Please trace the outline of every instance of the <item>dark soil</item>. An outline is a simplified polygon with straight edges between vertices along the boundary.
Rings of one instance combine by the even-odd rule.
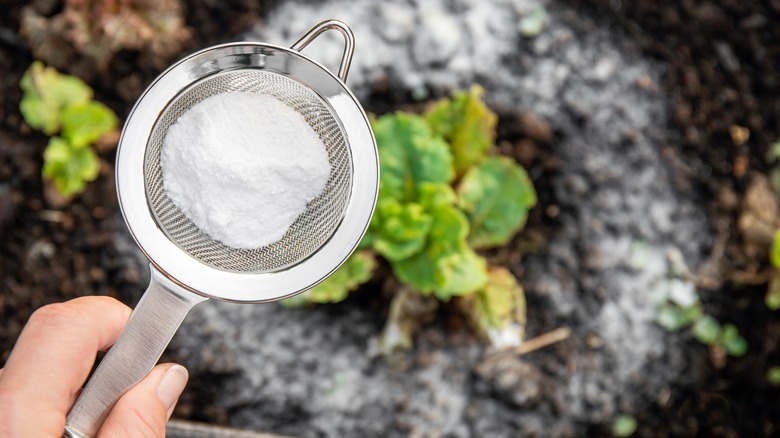
[[[626,2],[603,0],[585,0],[580,2],[582,8],[602,16],[629,34],[633,41],[645,54],[663,61],[668,69],[664,84],[673,106],[672,119],[681,134],[680,142],[676,145],[688,174],[703,197],[710,200],[710,220],[727,244],[722,254],[712,254],[724,277],[736,279],[724,285],[715,284],[704,298],[718,317],[732,321],[740,327],[751,347],[747,356],[738,360],[729,360],[723,370],[710,366],[709,374],[696,393],[681,395],[663,411],[649,414],[669,419],[672,434],[700,434],[722,436],[768,436],[780,433],[777,418],[780,389],[766,384],[766,369],[780,363],[780,318],[764,306],[766,258],[746,253],[736,225],[742,203],[725,201],[722,193],[731,193],[741,200],[755,173],[768,171],[766,155],[770,145],[780,139],[780,20],[780,3],[776,0],[754,1],[692,1]],[[729,132],[735,126],[748,128],[751,136],[743,144]],[[740,283],[758,283],[752,286],[740,286]],[[644,432],[650,435],[657,434],[657,430]]]
[[[668,68],[664,87],[671,98],[673,119],[680,133],[680,141],[670,146],[681,159],[680,167],[703,199],[711,200],[711,221],[726,243],[723,254],[713,254],[713,264],[723,272],[749,273],[759,277],[769,264],[745,256],[736,226],[741,203],[723,202],[724,191],[741,198],[755,173],[768,171],[765,156],[770,144],[780,138],[780,20],[780,0],[749,1],[732,0],[637,2],[606,0],[578,0],[579,8],[624,31],[645,54],[662,60]],[[101,177],[69,205],[59,209],[46,202],[40,171],[46,138],[25,125],[18,111],[20,77],[33,58],[19,32],[20,3],[0,0],[0,141],[0,279],[0,359],[4,363],[25,321],[35,309],[45,304],[85,295],[111,295],[129,302],[145,287],[143,274],[121,262],[122,256],[113,244],[118,212],[113,181],[113,152],[102,153]],[[693,391],[674,395],[670,402],[638,417],[641,436],[770,436],[780,433],[778,421],[780,390],[766,383],[765,372],[771,365],[780,365],[780,318],[763,304],[764,284],[738,287],[735,282],[711,284],[704,298],[708,311],[737,325],[751,347],[745,358],[728,360],[724,368],[717,368],[712,360],[708,374]],[[187,2],[186,24],[192,28],[195,36],[183,53],[234,38],[273,2],[234,0],[227,2]],[[140,71],[133,65],[134,53],[122,54],[109,73],[91,83],[96,89],[96,98],[109,104],[122,118],[128,113],[136,97],[160,71]],[[514,152],[521,163],[553,173],[556,157],[539,156],[531,140]],[[380,112],[410,99],[387,92],[377,94],[372,107]],[[533,133],[513,130],[505,119],[500,138],[514,145],[534,137]],[[549,220],[536,210],[526,234],[543,234]],[[750,129],[749,141],[740,144],[729,131],[735,125]],[[116,83],[135,85],[118,90]]]

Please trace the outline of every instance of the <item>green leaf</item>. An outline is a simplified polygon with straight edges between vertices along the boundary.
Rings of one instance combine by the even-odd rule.
[[[475,84],[468,92],[458,92],[450,99],[445,99],[439,102],[428,111],[425,116],[433,131],[443,137],[451,146],[454,159],[454,165],[456,173],[461,175],[471,166],[481,160],[494,141],[497,116],[482,102],[481,97],[484,93],[484,89]]]
[[[377,265],[375,257],[371,251],[357,251],[351,255],[347,261],[329,277],[313,288],[296,296],[279,301],[284,307],[301,307],[311,303],[336,303],[344,300],[350,292],[356,289],[362,284],[370,280]]]
[[[767,292],[765,296],[765,303],[768,308],[773,311],[780,309],[780,271],[775,270],[772,275],[769,282]]]
[[[701,317],[701,309],[700,305],[696,305],[689,308],[682,308],[676,305],[667,303],[662,305],[659,307],[656,319],[657,323],[666,329],[672,332],[675,332],[690,325]]]
[[[780,386],[780,366],[772,366],[767,372],[767,377],[766,375],[767,380],[771,385],[776,386]]]
[[[40,130],[49,135],[56,133],[60,129],[59,114],[60,109],[55,102],[42,99],[39,95],[29,94],[25,94],[20,102],[20,111],[27,123],[32,127]]]
[[[741,357],[747,352],[748,346],[747,341],[739,335],[737,327],[732,324],[726,324],[723,328],[721,342],[721,344],[729,355],[733,357]]]
[[[528,210],[536,204],[536,194],[527,173],[509,158],[503,157],[491,157],[466,172],[458,188],[460,206],[467,215],[471,224],[471,233],[468,240],[475,248],[485,248],[506,244],[524,225],[527,218]]]
[[[452,297],[475,291],[483,286],[487,280],[486,262],[472,250],[465,241],[469,229],[466,217],[450,203],[442,201],[447,198],[447,188],[428,186],[422,199],[430,208],[429,213],[432,218],[432,226],[424,248],[419,252],[406,259],[391,261],[395,274],[398,278],[426,294],[435,293],[437,297],[445,301]]]
[[[63,109],[61,116],[62,130],[62,136],[69,140],[74,146],[79,147],[87,146],[97,140],[103,135],[114,130],[117,124],[117,118],[113,111],[102,103],[95,101],[68,106]]]
[[[485,286],[476,292],[463,298],[460,302],[461,307],[468,318],[475,331],[497,348],[520,345],[525,335],[526,315],[526,304],[524,292],[514,276],[505,267],[491,268],[488,272],[488,280]]]
[[[623,438],[628,437],[634,434],[637,428],[637,421],[633,416],[629,415],[621,414],[616,417],[613,425],[612,432],[615,437]]]
[[[404,259],[418,252],[424,247],[432,222],[432,217],[425,213],[422,206],[414,203],[401,204],[394,199],[383,199],[378,206],[374,217],[375,227],[373,245],[376,251],[391,261]]]
[[[485,260],[474,252],[467,244],[463,243],[452,253],[442,257],[437,262],[434,277],[438,286],[434,291],[435,295],[442,301],[447,301],[454,296],[461,296],[472,292],[484,286],[488,280],[487,271],[487,264]]]
[[[91,88],[79,78],[59,73],[55,68],[46,67],[40,62],[36,60],[25,73],[20,82],[20,86],[24,92],[24,96],[20,104],[20,109],[26,121],[34,128],[40,129],[50,136],[59,130],[60,124],[61,111],[68,106],[87,103],[92,97],[93,93]]]
[[[774,241],[771,249],[770,258],[771,264],[776,268],[774,269],[780,270],[780,230],[778,230],[775,235]]]
[[[419,185],[417,192],[417,196],[419,200],[419,204],[423,206],[427,211],[431,211],[441,206],[451,206],[456,204],[457,198],[455,193],[451,186],[444,184],[423,183]]]
[[[692,333],[697,340],[702,343],[708,345],[715,343],[718,339],[721,333],[721,325],[716,319],[709,315],[703,315],[694,325],[692,329]]]
[[[91,148],[75,147],[65,139],[57,137],[52,137],[44,153],[44,165],[42,171],[43,176],[51,180],[59,192],[65,197],[69,197],[83,191],[86,182],[96,179],[99,173],[99,161],[97,156]]]
[[[451,154],[447,145],[441,137],[434,135],[424,119],[418,116],[399,112],[392,115],[385,115],[374,122],[374,129],[381,163],[380,182],[380,196],[407,202],[416,200],[417,188],[421,183],[450,183],[454,177]]]

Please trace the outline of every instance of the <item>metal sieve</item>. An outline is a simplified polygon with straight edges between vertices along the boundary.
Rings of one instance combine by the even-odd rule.
[[[282,299],[307,290],[334,272],[352,253],[368,227],[377,198],[379,166],[375,141],[367,117],[345,83],[354,47],[352,31],[341,21],[329,20],[316,25],[290,48],[266,44],[247,42],[215,46],[190,55],[165,71],[149,86],[130,113],[119,142],[116,166],[117,192],[122,213],[133,237],[151,262],[151,283],[133,312],[124,333],[102,360],[68,415],[65,437],[94,437],[117,400],[150,372],[190,308],[209,298],[234,302],[258,303]],[[260,248],[238,249],[227,246],[206,235],[174,205],[163,189],[160,158],[167,129],[192,106],[213,95],[235,92],[271,95],[301,114],[325,145],[331,169],[324,191],[310,202],[280,241]],[[345,47],[337,76],[300,51],[325,30],[337,30],[344,36]]]
[[[144,170],[149,203],[159,225],[171,240],[190,255],[209,265],[230,271],[249,272],[266,272],[292,265],[309,256],[325,243],[339,224],[348,203],[352,181],[352,162],[350,152],[340,126],[332,112],[313,91],[290,78],[263,70],[254,71],[240,70],[221,73],[201,81],[189,88],[167,107],[157,121],[148,144]],[[250,250],[232,248],[212,239],[187,218],[172,202],[163,189],[160,159],[163,141],[168,129],[184,112],[197,103],[216,94],[230,92],[260,93],[273,96],[299,112],[322,140],[328,154],[331,172],[325,187],[320,196],[308,203],[307,208],[293,224],[282,239],[268,246]]]

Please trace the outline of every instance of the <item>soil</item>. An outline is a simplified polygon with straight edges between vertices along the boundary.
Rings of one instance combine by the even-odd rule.
[[[770,143],[780,138],[780,35],[780,2],[774,0],[739,2],[735,0],[628,2],[605,0],[581,0],[575,3],[576,12],[600,24],[666,67],[660,86],[670,99],[669,113],[677,132],[663,152],[674,169],[678,189],[707,206],[707,215],[716,237],[708,264],[698,274],[707,311],[738,326],[751,348],[744,358],[727,360],[724,366],[707,356],[706,350],[690,339],[692,363],[702,374],[683,374],[681,385],[666,402],[648,403],[644,412],[634,413],[640,425],[639,436],[770,436],[777,433],[780,390],[765,381],[767,367],[780,364],[780,318],[763,304],[767,263],[746,252],[737,224],[743,205],[740,201],[757,173],[767,173],[765,157]],[[142,261],[127,263],[132,243],[122,225],[113,183],[113,151],[101,153],[101,176],[67,207],[57,207],[46,201],[40,171],[46,138],[25,125],[18,111],[20,77],[33,59],[29,49],[18,33],[21,4],[0,0],[0,97],[0,297],[0,350],[3,363],[29,314],[41,305],[85,295],[111,295],[133,304],[147,280]],[[559,347],[543,361],[532,358],[531,366],[498,360],[478,361],[481,351],[444,310],[433,326],[441,330],[427,331],[418,341],[420,346],[411,366],[426,369],[422,381],[465,379],[474,384],[475,413],[510,418],[514,409],[539,403],[538,393],[549,383],[545,378],[516,394],[518,385],[502,386],[489,376],[514,373],[554,375],[567,366],[567,348]],[[188,2],[186,18],[195,35],[183,53],[215,43],[235,39],[275,2],[234,1],[228,2]],[[543,151],[550,140],[533,129],[534,123],[517,130],[517,114],[504,112],[501,119],[499,142],[523,164],[534,170],[541,205],[571,207],[552,187],[560,158]],[[122,53],[109,73],[92,82],[98,99],[110,105],[123,119],[142,90],[160,72],[134,69],[134,53]],[[362,331],[337,332],[360,346],[382,323],[358,309],[368,308],[380,316],[384,301],[360,294],[340,307],[318,309],[305,317],[325,325],[338,318],[340,327],[361,327]],[[208,386],[194,386],[176,415],[226,423],[233,409],[229,404],[199,412],[198,407],[220,397]],[[561,225],[550,208],[533,211],[523,242],[527,246],[541,245]],[[391,88],[373,90],[367,107],[379,113],[413,102],[411,92],[398,93]],[[245,419],[244,423],[281,431],[300,432],[285,426],[307,410],[291,411],[280,401],[276,418],[266,421]],[[445,362],[436,349],[456,349],[469,367],[479,361],[473,372]],[[574,434],[608,434],[607,419],[559,432]],[[364,350],[349,350],[341,356],[363,364],[371,373],[392,373],[363,358]],[[414,401],[394,399],[409,420],[411,429],[420,416]],[[512,264],[517,275],[524,275],[519,253],[510,251],[493,255]],[[266,316],[279,325],[290,322],[271,311],[246,309],[247,317]],[[750,129],[750,140],[741,144],[729,130],[736,125]],[[529,308],[541,309],[555,300],[530,295]],[[532,321],[538,331],[554,323],[541,314]],[[443,404],[439,413],[446,418],[457,399]],[[212,375],[216,387],[230,372]],[[383,422],[361,429],[380,433]],[[284,338],[268,347],[284,351]],[[228,312],[218,305],[203,312]],[[488,404],[485,399],[501,399],[503,404]],[[317,358],[308,358],[308,366],[317,367]],[[136,84],[117,90],[115,83]],[[347,387],[345,397],[360,389]],[[211,348],[211,354],[228,353]]]
[[[711,262],[718,267],[726,284],[716,281],[704,298],[717,317],[729,319],[739,326],[751,346],[751,353],[739,360],[731,360],[720,370],[708,362],[706,375],[695,390],[669,404],[666,410],[651,414],[672,418],[679,431],[697,430],[706,435],[729,436],[767,436],[779,433],[776,418],[780,391],[766,383],[766,370],[780,361],[777,339],[780,332],[780,318],[763,304],[767,266],[765,252],[757,254],[746,251],[746,242],[736,226],[744,204],[741,200],[758,173],[766,173],[769,167],[766,157],[770,146],[780,138],[780,27],[774,25],[780,18],[780,3],[775,0],[741,2],[725,0],[716,2],[672,1],[630,3],[601,0],[585,0],[578,3],[582,9],[598,14],[628,33],[633,43],[649,56],[663,61],[668,68],[663,84],[671,99],[672,119],[680,134],[680,141],[674,144],[700,197],[708,200],[708,217],[726,248],[712,250]],[[750,139],[743,143],[730,132],[736,126],[748,128]]]

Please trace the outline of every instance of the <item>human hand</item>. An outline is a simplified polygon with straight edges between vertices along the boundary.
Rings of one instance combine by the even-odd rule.
[[[30,318],[18,339],[4,368],[0,370],[0,436],[17,437],[61,437],[64,430],[67,413],[75,401],[94,363],[97,351],[103,351],[115,343],[124,329],[131,312],[129,308],[115,299],[107,297],[82,297],[63,303],[51,304],[38,309]],[[180,365],[168,363],[158,365],[138,384],[121,397],[99,431],[99,436],[155,438],[165,436],[165,426],[188,379],[188,372]]]

